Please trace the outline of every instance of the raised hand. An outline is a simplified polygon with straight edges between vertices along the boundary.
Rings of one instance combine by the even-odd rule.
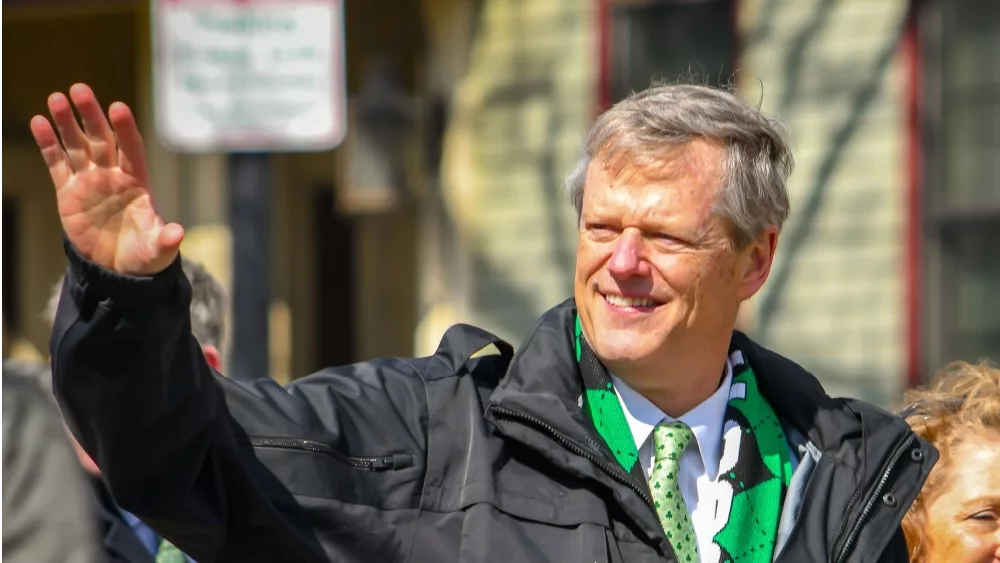
[[[119,273],[137,275],[151,275],[163,270],[175,260],[184,232],[183,228],[176,223],[165,224],[155,211],[149,189],[149,178],[142,139],[131,111],[124,103],[116,102],[109,107],[110,124],[92,90],[84,84],[74,84],[68,92],[84,124],[81,128],[65,95],[56,92],[48,98],[48,107],[59,136],[45,117],[36,115],[31,121],[31,130],[47,165],[56,190],[60,218],[67,238],[85,258]]]

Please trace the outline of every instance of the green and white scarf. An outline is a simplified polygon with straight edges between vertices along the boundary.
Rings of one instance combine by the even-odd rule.
[[[724,430],[739,426],[740,432],[724,431],[722,452],[736,448],[739,453],[734,468],[720,467],[716,482],[729,484],[732,495],[727,522],[712,539],[720,554],[718,563],[768,563],[772,561],[781,507],[793,472],[788,444],[776,414],[759,391],[753,371],[739,350],[731,349],[730,356],[733,372],[725,418]],[[620,465],[641,484],[647,482],[638,458],[637,447],[606,368],[601,364],[583,336],[581,323],[577,317],[575,329],[575,345],[584,385],[584,408]],[[701,553],[703,563],[716,563],[705,559],[706,555]]]

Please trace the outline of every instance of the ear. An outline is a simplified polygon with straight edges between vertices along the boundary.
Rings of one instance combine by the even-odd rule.
[[[767,279],[769,275],[776,249],[778,234],[778,227],[771,226],[766,229],[746,248],[740,254],[740,296],[742,300],[747,300],[757,293]]]
[[[101,471],[96,463],[67,429],[66,431],[70,442],[84,471],[90,475],[97,476],[101,476]]]
[[[209,345],[202,346],[203,353],[207,362],[212,368],[221,373],[221,354],[216,347]]]

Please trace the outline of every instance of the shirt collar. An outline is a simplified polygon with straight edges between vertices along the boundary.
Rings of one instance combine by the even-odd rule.
[[[724,377],[719,387],[711,396],[678,419],[690,427],[695,437],[700,455],[707,474],[714,479],[717,475],[720,458],[725,411],[728,404],[729,392],[732,376],[732,367],[727,357]],[[665,420],[670,421],[676,420],[665,414],[656,406],[622,380],[612,374],[612,382],[637,447],[641,448],[649,438],[656,425]]]

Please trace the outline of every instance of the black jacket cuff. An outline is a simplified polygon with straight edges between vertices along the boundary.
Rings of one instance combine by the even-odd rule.
[[[117,304],[128,305],[141,305],[155,299],[169,297],[175,294],[179,283],[184,277],[180,254],[166,269],[152,276],[136,276],[119,274],[84,258],[70,242],[64,239],[64,247],[69,263],[68,277],[89,294],[98,299],[112,298]]]

